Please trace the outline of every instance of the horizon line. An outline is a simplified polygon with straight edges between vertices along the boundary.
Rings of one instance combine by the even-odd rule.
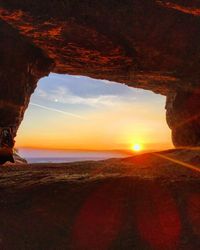
[[[61,151],[95,151],[115,151],[128,152],[132,152],[134,151],[130,148],[120,148],[104,149],[100,149],[82,148],[57,148],[39,147],[21,146],[17,147],[14,148],[17,150],[23,149],[32,150],[38,150]],[[170,146],[165,145],[167,146],[165,147],[153,148],[155,147],[143,149],[142,148],[141,152],[145,152],[161,150],[169,149],[173,149],[174,148],[169,145]]]

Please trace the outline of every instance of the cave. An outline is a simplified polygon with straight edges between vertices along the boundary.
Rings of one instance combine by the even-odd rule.
[[[12,127],[13,136],[15,136],[29,102],[31,96],[37,85],[37,81],[51,72],[67,74],[88,76],[98,79],[105,79],[126,84],[130,86],[149,90],[166,96],[166,120],[172,132],[172,141],[176,147],[192,147],[200,145],[199,88],[200,41],[199,9],[200,5],[196,0],[186,4],[184,1],[159,1],[155,0],[143,1],[136,0],[116,1],[83,1],[77,5],[76,1],[67,1],[54,2],[48,3],[39,1],[0,1],[0,8],[1,19],[0,24],[0,47],[1,105],[0,112],[1,116],[0,127]]]
[[[157,250],[170,249],[200,249],[200,184],[199,180],[200,152],[200,84],[200,0],[100,0],[54,0],[50,1],[44,0],[0,0],[0,128],[8,127],[12,129],[12,136],[16,137],[18,130],[39,80],[52,72],[59,74],[79,75],[125,84],[133,88],[148,90],[166,97],[166,121],[171,131],[173,144],[177,148],[158,152],[147,153],[126,158],[92,162],[78,162],[58,164],[24,164],[4,165],[0,167],[0,248],[9,250],[18,249],[89,249],[153,249]]]

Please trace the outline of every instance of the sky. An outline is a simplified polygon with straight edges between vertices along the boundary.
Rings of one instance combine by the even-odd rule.
[[[16,148],[23,148],[59,149],[94,150],[128,150],[135,144],[140,144],[144,150],[152,150],[172,148],[170,131],[166,123],[165,114],[165,97],[149,91],[129,87],[124,84],[117,83],[104,80],[98,80],[86,77],[80,76],[63,75],[51,73],[48,77],[43,78],[39,81],[36,89],[31,98],[30,103],[18,132],[16,140]]]

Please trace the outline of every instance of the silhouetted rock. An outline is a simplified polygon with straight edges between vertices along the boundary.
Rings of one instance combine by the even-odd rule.
[[[180,91],[178,92],[169,94],[167,98],[166,107],[167,112],[166,114],[167,122],[169,126],[172,130],[172,139],[175,146],[200,146],[200,108],[200,92],[184,92]]]
[[[29,103],[30,97],[36,87],[38,80],[49,73],[52,64],[52,60],[51,60],[43,53],[41,49],[37,48],[28,41],[23,37],[14,29],[4,22],[0,21],[0,56],[0,111],[0,127],[12,127],[13,136],[15,136],[19,125],[23,119],[24,113]]]

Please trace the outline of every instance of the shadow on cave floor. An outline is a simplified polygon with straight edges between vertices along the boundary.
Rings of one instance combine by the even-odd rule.
[[[200,203],[200,184],[198,167],[200,163],[200,152],[188,150],[169,150],[158,153],[166,157],[165,159],[150,153],[122,159],[113,159],[102,161],[94,161],[57,164],[33,164],[8,167],[6,166],[0,168],[1,177],[0,182],[0,231],[1,245],[3,249],[161,249],[199,249],[200,229],[200,219],[199,215]],[[177,162],[186,163],[197,167],[195,171]],[[177,159],[176,163],[166,159]]]

